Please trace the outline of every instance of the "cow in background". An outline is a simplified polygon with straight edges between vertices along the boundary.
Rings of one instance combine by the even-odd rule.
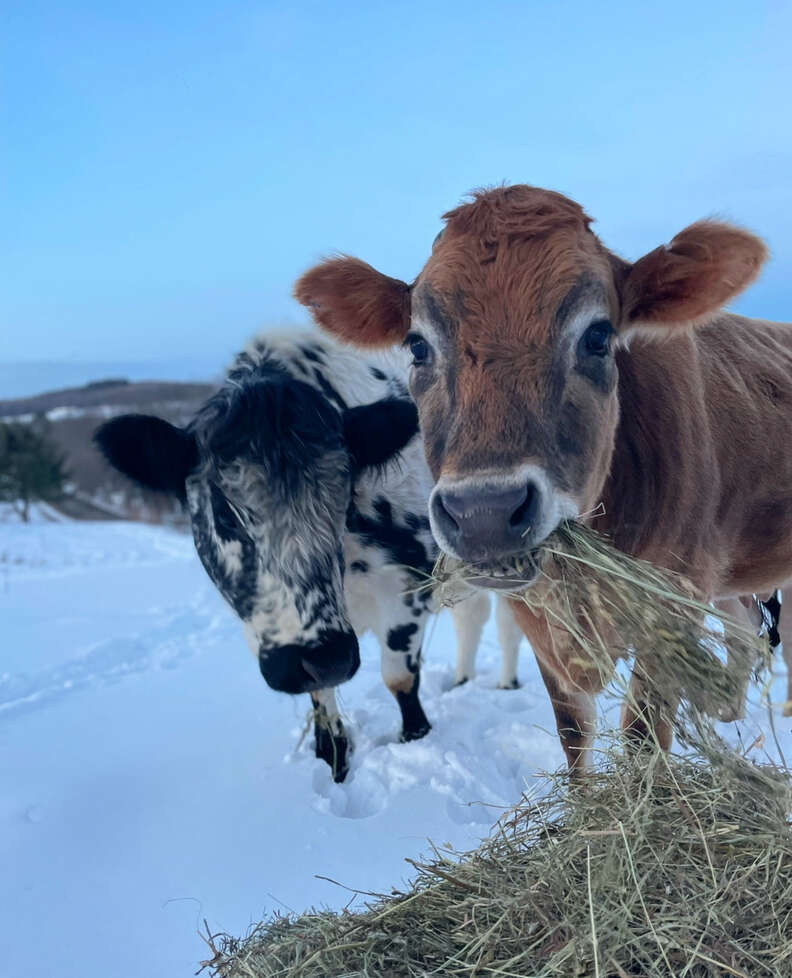
[[[113,466],[147,488],[169,492],[187,501],[197,553],[210,577],[241,620],[246,638],[269,686],[286,693],[310,693],[315,711],[316,754],[330,765],[338,782],[347,774],[349,743],[336,703],[335,687],[352,677],[359,665],[358,636],[371,629],[381,643],[383,679],[400,706],[404,742],[423,737],[431,728],[419,698],[422,636],[431,607],[431,591],[424,586],[437,555],[426,512],[431,482],[418,432],[416,409],[406,395],[406,361],[400,354],[363,357],[319,334],[260,335],[235,361],[221,386],[183,430],[155,417],[124,414],[99,427],[95,440]],[[473,658],[490,611],[489,595],[475,594],[452,610],[459,640],[458,683],[472,675]],[[508,608],[500,609],[499,632],[504,648],[503,685],[516,685],[517,648],[522,635]]]
[[[783,716],[792,716],[792,622],[787,615],[781,616],[783,598],[782,591],[778,588],[764,600],[756,595],[744,596],[719,601],[716,606],[718,610],[756,631],[759,636],[766,636],[771,656],[780,651],[787,669],[787,696],[782,708]],[[734,702],[722,704],[717,716],[724,721],[733,721],[745,718],[748,687],[751,676],[750,663],[729,663],[729,668],[741,670],[740,684]]]

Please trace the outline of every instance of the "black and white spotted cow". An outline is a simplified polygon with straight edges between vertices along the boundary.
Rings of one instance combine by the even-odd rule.
[[[221,386],[184,430],[149,415],[124,415],[108,421],[96,432],[96,441],[112,465],[144,486],[177,494],[188,504],[196,548],[207,573],[240,618],[248,642],[270,687],[289,693],[310,692],[315,712],[316,754],[330,764],[337,781],[347,774],[349,742],[337,708],[334,687],[352,677],[359,665],[358,636],[371,629],[382,645],[382,677],[401,707],[403,741],[422,738],[431,728],[419,699],[421,643],[432,599],[424,586],[437,552],[429,528],[426,503],[432,486],[417,428],[417,414],[405,390],[406,365],[399,353],[362,356],[323,336],[307,332],[288,335],[261,335],[237,358]],[[459,643],[457,682],[472,676],[475,653],[489,612],[489,598],[479,593],[452,609]],[[501,685],[514,686],[520,632],[505,604],[498,612],[498,630],[504,653]]]

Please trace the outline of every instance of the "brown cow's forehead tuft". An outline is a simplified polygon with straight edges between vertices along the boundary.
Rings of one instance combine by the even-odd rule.
[[[520,348],[527,342],[542,342],[558,333],[578,310],[588,305],[600,305],[603,315],[616,308],[608,262],[590,231],[584,234],[573,230],[549,235],[539,239],[506,242],[496,250],[494,261],[482,261],[480,253],[470,238],[460,237],[442,247],[429,259],[412,292],[412,321],[419,330],[426,323],[445,336],[458,335],[481,349],[498,345],[511,356],[515,344]]]
[[[494,238],[504,235],[536,236],[566,228],[589,229],[592,220],[578,203],[556,192],[525,185],[514,185],[474,191],[470,202],[461,205],[443,215],[448,230],[464,234],[475,234],[483,238]]]
[[[606,310],[610,305],[613,277],[605,250],[589,227],[589,218],[578,204],[557,193],[523,185],[478,192],[471,201],[446,215],[446,231],[436,243],[412,290],[412,319],[417,329],[432,325],[437,337],[458,338],[467,357],[482,359],[503,359],[522,355],[529,347],[541,347],[557,335],[576,305],[597,297]]]

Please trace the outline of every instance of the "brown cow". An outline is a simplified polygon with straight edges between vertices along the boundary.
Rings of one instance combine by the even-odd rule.
[[[428,261],[412,286],[384,275],[357,259],[342,257],[324,262],[301,277],[295,293],[325,329],[361,347],[405,343],[412,350],[411,392],[418,406],[427,458],[436,483],[430,499],[431,528],[443,550],[485,566],[483,584],[496,588],[504,561],[539,544],[564,519],[599,512],[590,520],[623,550],[688,574],[706,598],[725,600],[752,593],[767,593],[792,578],[792,450],[792,366],[792,328],[726,313],[720,308],[754,281],[768,252],[760,240],[746,231],[716,221],[700,221],[631,265],[606,248],[590,228],[590,220],[577,203],[555,192],[516,185],[481,192],[448,214]],[[584,762],[594,723],[593,696],[603,684],[573,658],[568,643],[546,621],[519,604],[514,611],[534,649],[551,698],[570,767]],[[623,725],[639,738],[653,733],[663,746],[670,746],[676,692],[660,698],[636,672]]]

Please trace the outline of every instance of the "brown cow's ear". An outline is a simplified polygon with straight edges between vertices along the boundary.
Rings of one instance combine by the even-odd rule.
[[[763,241],[748,232],[728,224],[711,221],[700,221],[683,230],[666,246],[661,246],[643,257],[631,266],[621,284],[622,308],[621,331],[626,334],[639,329],[648,335],[652,327],[695,326],[708,320],[726,303],[735,297],[754,281],[768,253]]]
[[[318,325],[341,340],[363,347],[385,347],[401,343],[409,330],[410,318],[410,287],[404,282],[384,275],[359,259],[344,256],[326,260],[308,271],[297,281],[294,291],[295,298],[310,309]]]

